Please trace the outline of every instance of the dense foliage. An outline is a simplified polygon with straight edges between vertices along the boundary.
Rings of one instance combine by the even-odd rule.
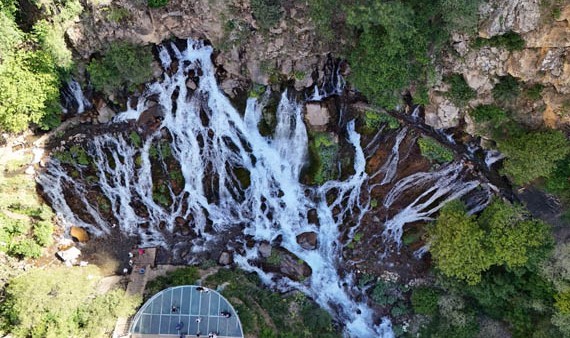
[[[458,106],[462,106],[467,105],[468,101],[476,97],[476,93],[467,83],[462,75],[457,74],[453,74],[444,80],[449,84],[450,88],[447,94],[450,99]]]
[[[502,123],[507,117],[506,112],[501,108],[495,105],[479,105],[473,109],[470,113],[474,120],[478,123],[490,122],[496,125]]]
[[[422,136],[424,137],[419,138],[417,142],[420,149],[421,154],[425,157],[432,161],[439,163],[444,163],[452,161],[454,156],[453,152],[448,148],[441,144],[433,138]]]
[[[548,229],[543,222],[529,219],[523,208],[497,199],[488,206],[479,217],[468,215],[465,206],[459,201],[451,202],[443,208],[436,222],[429,230],[431,245],[430,251],[438,268],[447,276],[463,280],[472,285],[479,283],[481,279],[481,273],[487,270],[492,266],[505,266],[509,268],[520,267],[527,263],[532,250],[548,243]]]
[[[473,42],[473,47],[480,48],[484,46],[497,47],[501,47],[506,49],[510,51],[521,50],[525,48],[525,42],[523,38],[517,33],[511,31],[501,35],[494,36],[489,39],[479,37]]]
[[[561,131],[546,130],[544,131],[536,131],[520,132],[497,140],[498,149],[508,157],[504,163],[504,172],[509,175],[513,182],[520,185],[525,184],[539,177],[547,177],[556,169],[557,161],[563,160],[570,151],[567,139]]]
[[[95,89],[110,93],[116,90],[125,87],[130,91],[136,86],[150,80],[152,76],[152,69],[151,65],[153,58],[150,47],[146,46],[139,46],[126,43],[117,42],[111,44],[101,59],[95,59],[90,62],[87,69],[91,77],[91,81]]]
[[[251,8],[255,19],[259,26],[264,30],[268,30],[276,25],[281,17],[281,0],[251,0]]]
[[[11,280],[5,291],[6,298],[1,308],[2,331],[11,333],[15,337],[28,337],[32,336],[51,337],[70,337],[75,336],[98,337],[108,336],[114,326],[117,316],[131,314],[140,301],[125,294],[124,290],[118,290],[100,295],[96,294],[96,285],[100,278],[96,267],[81,268],[58,267],[60,268],[35,269]]]
[[[37,6],[41,8],[47,16],[38,20],[33,17],[32,33],[26,33],[19,28],[16,18],[20,21],[26,21],[31,13],[20,12],[16,1],[5,0],[0,3],[0,129],[10,132],[20,132],[27,128],[29,124],[34,124],[43,129],[49,129],[59,125],[59,86],[72,66],[71,53],[67,48],[64,39],[64,31],[76,16],[81,12],[82,8],[78,1],[74,0],[63,1],[58,0],[38,2]]]

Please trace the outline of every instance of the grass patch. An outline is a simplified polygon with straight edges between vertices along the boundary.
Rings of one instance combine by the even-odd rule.
[[[382,112],[378,112],[366,111],[363,116],[364,124],[364,134],[370,134],[377,130],[381,125],[385,125],[389,129],[396,129],[400,127],[399,121],[394,117],[386,113]]]

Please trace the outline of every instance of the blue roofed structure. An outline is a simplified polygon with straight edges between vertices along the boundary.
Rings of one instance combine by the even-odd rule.
[[[133,318],[129,331],[131,337],[136,338],[169,337],[196,337],[198,333],[202,337],[206,337],[210,334],[214,334],[219,338],[243,338],[244,336],[240,320],[236,312],[230,303],[216,291],[198,286],[187,285],[168,288],[156,294],[144,304]]]

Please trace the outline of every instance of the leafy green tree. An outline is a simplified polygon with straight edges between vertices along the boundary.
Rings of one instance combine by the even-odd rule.
[[[27,128],[29,123],[35,123],[44,129],[52,127],[51,123],[46,123],[45,116],[56,114],[59,110],[59,79],[54,65],[49,55],[42,51],[32,52],[21,51],[9,56],[0,65],[0,128],[10,132],[20,132]]]
[[[74,267],[63,267],[40,269],[34,269],[11,280],[5,291],[6,298],[0,310],[3,320],[3,330],[10,333],[15,337],[75,337],[79,336],[98,337],[108,336],[108,331],[112,328],[117,316],[131,314],[138,303],[136,299],[125,296],[124,291],[119,290],[103,295],[95,295],[95,287],[100,279],[99,271],[94,265],[86,268]]]
[[[416,29],[414,9],[401,2],[368,1],[366,5],[349,7],[347,20],[348,24],[360,31],[357,44],[350,57],[352,68],[352,80],[355,86],[371,99],[376,104],[392,108],[399,104],[402,91],[414,81],[422,78],[425,66],[429,63],[426,52],[427,46],[427,38]]]
[[[509,268],[525,265],[529,257],[529,253],[533,248],[537,248],[548,242],[548,227],[544,222],[537,220],[528,220],[529,215],[521,205],[513,205],[496,198],[483,212],[478,219],[478,223],[487,233],[485,240],[489,247],[491,252],[493,263],[496,265],[505,265]]]
[[[475,284],[479,282],[481,278],[481,272],[486,270],[491,266],[492,262],[483,245],[485,234],[476,221],[475,217],[467,214],[464,204],[457,200],[449,203],[442,209],[438,218],[433,226],[429,228],[429,233],[431,245],[430,251],[437,266],[446,276],[455,277],[470,284]]]
[[[112,43],[101,59],[95,59],[90,62],[87,69],[91,77],[91,81],[96,90],[108,92],[112,92],[125,86],[130,90],[136,86],[152,79],[152,69],[151,65],[153,57],[149,46],[138,46],[127,43],[120,42],[118,43]]]
[[[496,125],[501,123],[506,120],[507,116],[504,110],[499,107],[495,105],[479,105],[472,110],[470,114],[476,122],[481,123],[487,122],[491,122]]]
[[[462,75],[458,74],[454,74],[443,80],[450,85],[450,89],[447,94],[450,99],[458,106],[462,106],[467,105],[468,101],[476,97],[476,93],[467,83]]]
[[[561,160],[569,153],[570,149],[565,136],[561,131],[547,130],[543,131],[535,131],[518,133],[515,135],[497,140],[498,149],[508,158],[504,161],[504,172],[509,175],[513,182],[519,185],[525,184],[539,177],[548,177],[555,168],[557,161]]]

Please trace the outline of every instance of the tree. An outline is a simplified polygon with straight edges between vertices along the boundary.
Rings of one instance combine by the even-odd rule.
[[[496,198],[483,212],[478,219],[480,226],[489,234],[485,237],[490,249],[490,253],[494,265],[505,265],[510,268],[526,264],[529,251],[546,243],[547,239],[548,227],[544,222],[537,220],[526,220],[529,216],[525,209],[519,205],[513,205]]]
[[[498,149],[508,158],[504,161],[504,172],[511,177],[514,183],[521,185],[525,184],[539,177],[545,177],[549,176],[556,166],[557,161],[561,160],[569,153],[570,149],[568,142],[562,131],[547,130],[546,131],[524,132],[497,140]]]
[[[117,315],[125,315],[133,311],[137,301],[129,297],[121,290],[102,295],[95,295],[95,287],[100,278],[99,270],[92,265],[86,268],[74,267],[63,267],[40,269],[34,269],[11,280],[5,291],[6,299],[1,308],[1,313],[4,325],[3,330],[10,333],[15,337],[69,337],[78,336],[101,337],[113,325]]]
[[[151,65],[153,57],[149,46],[138,46],[127,43],[119,42],[121,43],[112,43],[109,48],[101,59],[95,59],[90,62],[87,69],[91,77],[92,83],[96,90],[111,92],[125,86],[130,90],[135,86],[150,80],[152,77],[152,69]]]
[[[437,266],[445,275],[463,280],[470,284],[477,284],[481,279],[481,272],[488,269],[492,263],[485,251],[483,244],[485,236],[484,232],[477,223],[475,217],[467,214],[465,206],[462,202],[456,200],[449,203],[442,209],[438,218],[433,226],[428,229],[431,245],[430,251]]]
[[[10,54],[0,65],[0,128],[12,132],[20,132],[27,128],[29,123],[39,124],[42,129],[48,129],[53,126],[49,123],[45,123],[44,117],[56,114],[59,110],[59,80],[57,72],[50,56],[41,51],[33,52],[19,51],[14,54]]]

